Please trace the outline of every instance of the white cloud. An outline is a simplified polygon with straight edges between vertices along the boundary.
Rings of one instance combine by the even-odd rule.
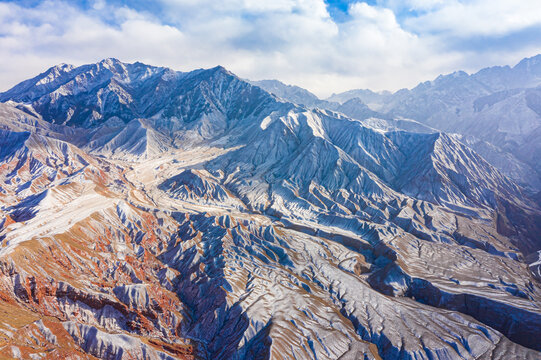
[[[465,37],[481,35],[489,36],[504,35],[514,31],[518,31],[533,26],[541,26],[541,10],[539,0],[444,0],[407,0],[403,1],[393,0],[379,0],[380,5],[391,8],[396,11],[409,10],[420,12],[420,16],[412,16],[404,21],[405,27],[418,33],[437,32],[444,32],[448,35],[460,37]]]
[[[242,77],[254,79],[275,78],[305,87],[323,96],[352,88],[393,89],[414,85],[420,81],[430,79],[441,73],[472,66],[468,58],[476,53],[448,49],[445,40],[450,36],[464,36],[468,33],[501,33],[536,23],[538,14],[526,14],[527,4],[511,10],[504,0],[489,2],[495,5],[490,16],[502,11],[509,15],[501,22],[483,18],[485,25],[472,21],[484,11],[486,2],[477,0],[466,6],[456,1],[426,0],[411,0],[404,2],[382,0],[378,7],[356,2],[350,6],[345,21],[337,22],[330,16],[323,0],[279,0],[271,1],[249,0],[158,0],[164,13],[155,14],[112,5],[105,0],[96,0],[84,11],[62,0],[48,0],[33,8],[27,8],[11,3],[0,3],[0,88],[6,89],[17,82],[43,71],[49,66],[62,62],[77,64],[94,62],[106,57],[116,57],[124,61],[138,61],[185,70],[221,64]],[[405,7],[421,12],[418,17],[398,20],[395,15]],[[487,54],[486,59],[510,58],[499,49],[499,53]],[[516,20],[528,15],[523,22]]]

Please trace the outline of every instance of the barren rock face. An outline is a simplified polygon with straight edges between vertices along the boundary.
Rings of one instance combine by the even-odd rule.
[[[359,121],[328,110],[311,110],[278,98],[220,68],[185,73],[109,59],[93,65],[55,67],[0,96],[0,184],[0,353],[17,358],[192,359],[538,359],[541,355],[541,292],[537,262],[541,241],[541,210],[525,191],[452,135],[403,131]]]

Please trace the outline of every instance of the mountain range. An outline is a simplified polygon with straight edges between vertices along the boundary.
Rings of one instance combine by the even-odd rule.
[[[483,69],[476,73],[470,75],[460,70],[448,75],[442,75],[432,81],[423,82],[412,89],[403,89],[394,93],[386,92],[377,93],[366,89],[352,90],[333,95],[325,100],[314,101],[315,95],[297,90],[294,97],[287,90],[290,86],[283,84],[280,88],[276,81],[271,88],[268,82],[263,81],[256,84],[284,99],[309,106],[334,110],[356,119],[365,120],[371,118],[382,119],[385,128],[391,120],[393,127],[421,132],[429,132],[442,131],[458,135],[461,141],[476,151],[503,173],[532,192],[537,193],[541,190],[541,168],[538,159],[541,154],[539,137],[541,133],[541,55],[521,60],[515,67],[505,66],[497,66]],[[412,127],[411,121],[424,125]]]
[[[221,67],[186,72],[111,59],[77,67],[63,63],[0,94],[0,312],[0,353],[16,358],[198,359],[538,359],[541,355],[541,261],[541,229],[539,139],[541,132],[536,86],[541,85],[541,57],[526,59],[514,67],[489,68],[473,75],[457,72],[397,93],[353,91],[321,100],[306,90],[274,81],[245,81]]]

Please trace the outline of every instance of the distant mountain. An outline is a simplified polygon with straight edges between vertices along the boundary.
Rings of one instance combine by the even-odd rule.
[[[286,85],[276,80],[263,80],[261,81],[251,81],[250,83],[260,87],[266,91],[286,101],[304,106],[311,109],[318,108],[330,110],[341,113],[355,119],[362,120],[373,119],[384,119],[391,120],[388,116],[370,109],[359,97],[352,97],[343,102],[336,102],[321,100],[307,90],[301,88],[297,86]]]
[[[541,130],[540,90],[535,87],[541,85],[541,55],[523,60],[514,67],[495,67],[484,69],[472,75],[461,72],[439,77],[433,81],[421,84],[411,90],[402,90],[394,94],[381,110],[388,114],[403,116],[417,120],[437,129],[475,137],[484,140],[509,153],[521,162],[525,162],[537,172],[537,179],[541,178],[541,163],[535,160],[541,155],[535,145],[531,146],[531,138]]]
[[[368,89],[354,89],[356,90],[351,90],[341,93],[332,95],[328,98],[326,100],[330,102],[337,102],[342,104],[352,99],[358,98],[364,103],[370,105],[368,106],[374,110],[378,110],[384,105],[393,93],[387,91],[377,92],[372,91]]]
[[[342,103],[317,100],[301,89],[272,81],[254,86],[221,67],[185,72],[110,59],[79,67],[59,65],[0,94],[0,242],[0,307],[5,315],[0,328],[7,337],[0,344],[0,352],[30,358],[46,352],[51,357],[182,359],[244,359],[267,358],[325,359],[395,359],[399,358],[474,359],[540,358],[541,286],[538,281],[538,252],[541,248],[541,210],[538,199],[496,168],[471,148],[477,148],[494,163],[506,158],[501,167],[522,177],[522,167],[505,168],[510,160],[491,143],[471,137],[443,133],[428,125],[431,121],[375,111],[355,96]],[[493,106],[491,100],[476,102],[479,109]],[[460,82],[463,74],[439,82]],[[524,147],[535,146],[533,139],[525,138]],[[456,84],[456,94],[471,86]]]
[[[322,102],[317,96],[305,89],[292,85],[287,85],[277,80],[261,80],[259,81],[248,81],[253,85],[260,87],[268,92],[273,94],[280,98],[284,99],[284,100],[309,107],[315,107]]]
[[[520,93],[520,89],[532,88],[541,85],[541,54],[535,57],[523,60],[513,68],[507,67],[496,67],[484,69],[475,74],[469,75],[464,72],[456,72],[450,75],[440,76],[433,81],[423,83],[410,90],[402,90],[394,94],[390,100],[386,102],[385,111],[408,116],[445,130],[449,127],[454,127],[458,124],[464,127],[473,122],[472,117],[477,118],[488,110],[494,111],[494,105],[513,97]],[[511,126],[510,132],[503,126],[503,132],[516,133],[522,131],[515,126]],[[497,129],[508,123],[509,119],[500,120],[500,126],[496,125]],[[491,130],[485,133],[490,134]]]
[[[342,103],[329,103],[325,104],[324,108],[340,112],[352,118],[360,120],[364,120],[372,118],[384,119],[388,120],[392,120],[391,118],[381,113],[377,112],[373,110],[368,106],[359,98],[352,98]]]
[[[491,164],[522,185],[534,192],[541,191],[541,162],[537,161],[541,154],[538,145],[540,139],[537,135],[541,130],[541,99],[539,87],[541,83],[541,54],[533,57],[524,59],[515,66],[497,66],[483,69],[472,75],[459,71],[420,84],[411,90],[403,89],[395,93],[385,92],[378,93],[365,89],[350,90],[339,94],[334,94],[324,101],[318,102],[318,107],[337,111],[361,120],[378,119],[374,124],[378,123],[380,127],[402,129],[402,125],[406,126],[405,130],[413,130],[411,121],[424,124],[427,129],[417,126],[415,131],[430,132],[437,130],[460,134],[467,137],[469,146],[482,152]],[[485,143],[489,146],[480,145]]]

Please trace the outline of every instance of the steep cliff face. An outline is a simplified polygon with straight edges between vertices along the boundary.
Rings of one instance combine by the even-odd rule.
[[[112,59],[81,67],[59,66],[0,95],[0,198],[0,309],[5,315],[0,323],[0,352],[21,358],[75,354],[82,358],[129,359],[284,359],[508,358],[535,359],[540,356],[541,292],[536,267],[525,264],[540,248],[541,209],[519,187],[455,137],[436,132],[426,133],[398,131],[327,110],[313,110],[282,100],[220,68],[184,73],[138,64],[124,64]]]

